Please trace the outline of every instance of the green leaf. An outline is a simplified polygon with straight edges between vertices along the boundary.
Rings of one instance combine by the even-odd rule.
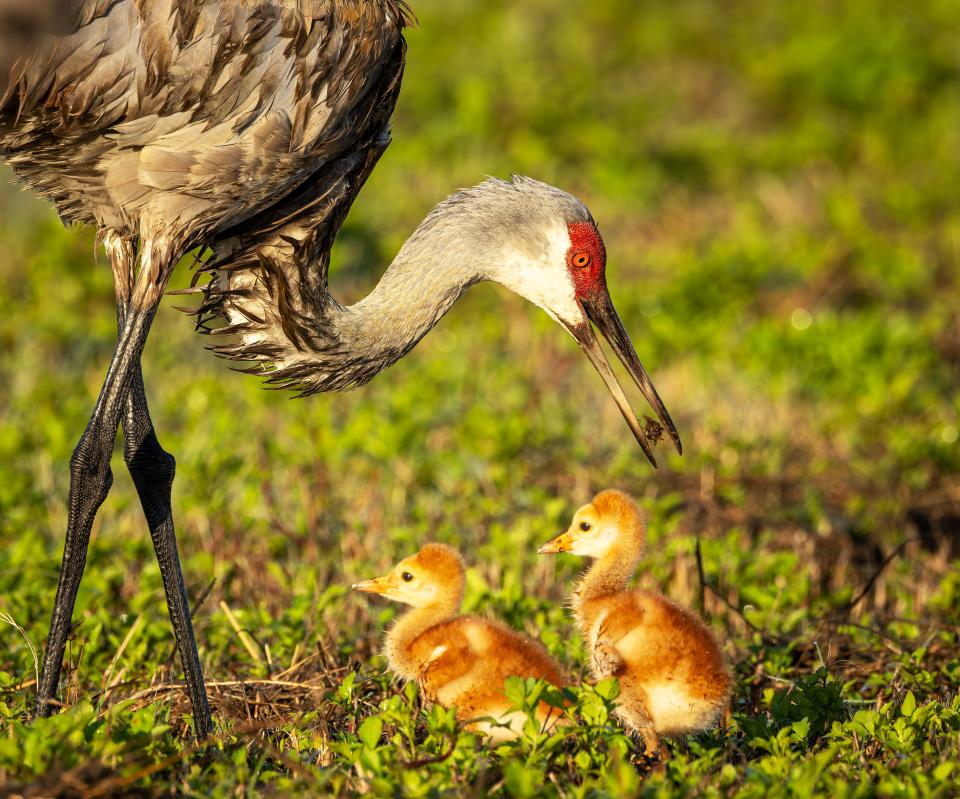
[[[365,719],[360,725],[357,731],[358,737],[365,746],[370,749],[376,748],[379,742],[382,733],[383,725],[382,720],[376,716],[372,716]]]
[[[523,706],[526,693],[526,687],[524,679],[518,676],[509,676],[504,683],[504,693],[511,703],[519,707]]]
[[[901,715],[907,718],[912,717],[917,707],[916,699],[912,691],[908,691],[901,705]]]
[[[609,701],[614,701],[620,692],[619,684],[615,676],[598,681],[595,687],[597,694]]]
[[[795,722],[792,726],[792,730],[796,742],[805,743],[810,731],[810,723],[809,719],[805,718]]]
[[[956,767],[956,763],[948,761],[944,761],[935,767],[932,773],[933,780],[937,782],[945,782],[950,776]]]

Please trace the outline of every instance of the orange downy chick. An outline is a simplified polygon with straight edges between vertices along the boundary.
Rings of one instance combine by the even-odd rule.
[[[457,615],[463,598],[465,578],[462,558],[453,548],[439,544],[427,544],[418,553],[399,562],[387,575],[353,585],[354,590],[378,594],[413,607],[396,621],[387,634],[384,650],[390,669],[404,680],[415,681],[427,700],[456,710],[457,718],[470,729],[488,734],[496,742],[518,737],[527,718],[523,713],[511,710],[511,703],[504,694],[504,681],[511,676],[542,678],[559,687],[568,682],[561,668],[549,655],[541,643],[498,622],[472,615]],[[542,703],[536,716],[545,730],[558,722],[560,711]]]
[[[595,559],[593,564],[579,582],[572,596],[572,609],[591,656],[591,671],[596,679],[617,676],[620,684],[617,714],[626,727],[642,736],[651,754],[659,749],[659,735],[674,736],[701,731],[715,725],[728,706],[733,681],[716,636],[696,613],[654,592],[627,588],[644,550],[646,534],[644,517],[632,499],[622,492],[609,490],[597,494],[591,503],[578,509],[568,530],[540,548],[541,554],[566,552]]]

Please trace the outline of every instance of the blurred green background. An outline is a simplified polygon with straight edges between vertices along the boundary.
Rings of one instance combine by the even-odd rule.
[[[770,713],[767,689],[824,665],[854,698],[897,702],[912,685],[926,702],[956,703],[960,536],[960,81],[960,2],[895,3],[881,0],[605,2],[418,0],[392,144],[361,194],[335,247],[330,283],[341,302],[364,295],[429,208],[454,189],[514,172],[552,182],[582,197],[597,219],[608,249],[608,282],[618,309],[682,434],[684,456],[660,448],[661,470],[650,470],[595,373],[566,334],[536,309],[492,286],[475,287],[413,352],[366,388],[294,401],[224,367],[168,301],[160,310],[143,362],[158,436],[179,461],[173,500],[186,578],[195,600],[216,579],[195,620],[208,679],[258,671],[217,605],[226,602],[284,665],[322,640],[335,661],[374,672],[384,664],[371,658],[392,608],[347,595],[347,587],[433,539],[457,544],[473,567],[467,605],[539,634],[578,673],[583,657],[560,603],[580,563],[536,558],[536,551],[597,488],[619,487],[636,495],[650,514],[652,542],[643,580],[690,604],[701,602],[693,542],[701,540],[706,578],[718,589],[703,598],[742,677],[735,713]],[[64,230],[51,209],[14,186],[3,187],[0,202],[0,603],[39,648],[45,637],[62,546],[69,456],[92,407],[115,340],[111,276],[91,230]],[[118,448],[113,490],[96,521],[62,700],[90,699],[121,668],[123,696],[178,675],[150,541]],[[12,732],[0,745],[0,765],[10,779],[107,755],[63,734],[32,743],[26,721],[34,662],[14,628],[0,626],[0,709]],[[703,769],[703,788],[746,792],[755,781],[729,743]],[[903,544],[849,618],[880,635],[824,627]],[[899,774],[927,767],[923,759],[889,767]],[[118,662],[109,666],[134,622],[140,624]],[[185,726],[178,709],[169,719],[181,735]],[[930,661],[953,644],[953,661]],[[183,266],[173,288],[190,283]],[[832,778],[824,764],[813,783]]]

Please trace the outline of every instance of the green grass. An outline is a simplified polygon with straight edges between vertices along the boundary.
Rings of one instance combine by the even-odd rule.
[[[56,717],[31,723],[36,664],[24,636],[0,623],[0,792],[36,795],[344,795],[671,796],[950,796],[960,776],[960,263],[960,79],[957,0],[808,2],[455,2],[419,1],[392,145],[361,195],[333,254],[333,291],[348,301],[363,294],[425,212],[450,191],[492,174],[526,173],[575,191],[591,206],[606,240],[613,297],[685,440],[683,458],[661,449],[661,470],[649,470],[596,376],[564,332],[537,310],[488,285],[473,289],[411,355],[359,392],[293,401],[223,367],[169,303],[160,311],[144,361],[147,386],[161,440],[179,459],[174,499],[181,550],[218,729],[212,746],[196,749],[151,544],[118,449],[114,487],[96,522]],[[707,613],[737,671],[730,727],[675,743],[664,774],[638,773],[623,758],[627,741],[608,717],[616,687],[585,683],[570,694],[584,727],[566,737],[535,736],[494,749],[390,679],[377,647],[396,608],[350,594],[348,586],[434,539],[456,544],[471,564],[466,606],[538,635],[575,675],[585,674],[584,653],[562,604],[581,563],[534,554],[594,490],[612,486],[634,493],[650,515],[651,546],[639,580]],[[10,188],[0,194],[0,607],[38,649],[43,647],[61,553],[70,453],[89,414],[114,342],[112,287],[105,259],[94,265],[93,231],[65,231],[43,205]],[[256,640],[249,652],[227,618],[225,605]],[[538,686],[512,685],[517,704],[530,703]],[[701,587],[694,552],[699,541],[707,587]]]

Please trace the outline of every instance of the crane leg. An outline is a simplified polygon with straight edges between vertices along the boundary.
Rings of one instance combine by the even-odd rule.
[[[140,361],[134,367],[122,417],[125,461],[139,496],[153,543],[161,574],[169,613],[192,707],[195,733],[198,739],[204,739],[212,730],[212,722],[177,545],[171,503],[171,495],[176,465],[175,458],[161,447],[149,414]],[[118,301],[118,319],[122,327],[127,311],[124,303]]]
[[[158,296],[150,304],[131,311],[124,320],[116,348],[93,412],[71,458],[67,527],[63,557],[38,689],[37,714],[45,717],[53,711],[66,643],[77,593],[84,569],[91,528],[97,511],[107,495],[112,484],[110,460],[131,377],[141,355],[159,300]]]

